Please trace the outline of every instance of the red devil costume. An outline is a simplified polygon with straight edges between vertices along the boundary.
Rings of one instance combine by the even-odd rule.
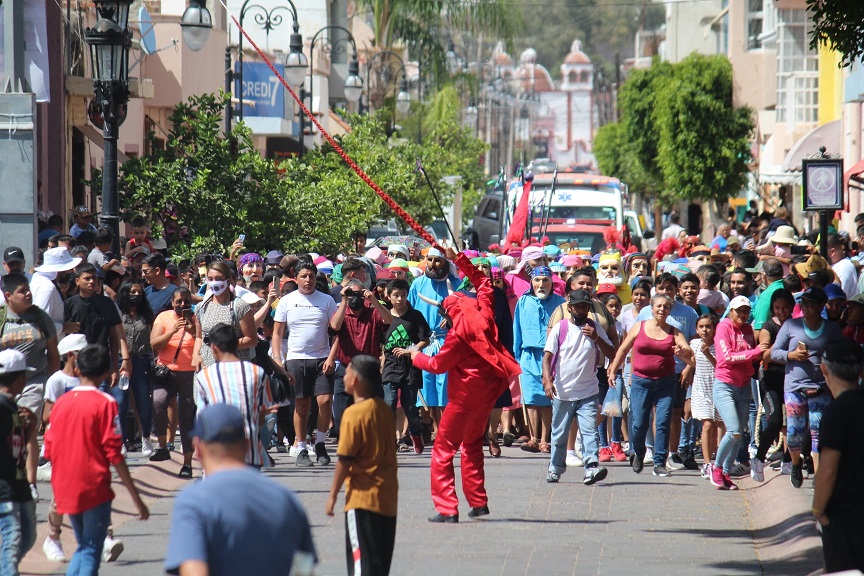
[[[443,300],[441,305],[452,320],[452,326],[439,353],[433,357],[420,353],[414,357],[414,366],[422,370],[437,374],[449,372],[448,393],[449,402],[443,414],[432,451],[431,474],[431,486],[433,503],[439,515],[429,521],[458,522],[458,499],[456,494],[453,461],[456,450],[461,446],[461,468],[463,489],[471,511],[468,516],[488,515],[487,498],[484,483],[484,463],[483,448],[488,418],[496,400],[508,386],[508,378],[521,372],[519,365],[500,342],[494,318],[494,293],[491,281],[461,253],[454,262],[476,287],[476,299],[464,293],[455,293]]]

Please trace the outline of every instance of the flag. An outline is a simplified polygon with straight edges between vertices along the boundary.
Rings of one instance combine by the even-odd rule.
[[[523,184],[522,189],[522,195],[514,213],[512,225],[508,231],[506,239],[503,247],[506,252],[514,243],[521,243],[525,235],[525,231],[527,223],[530,201],[531,181],[526,180]]]

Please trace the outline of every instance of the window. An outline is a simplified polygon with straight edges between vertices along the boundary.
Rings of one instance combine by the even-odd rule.
[[[806,123],[816,123],[818,119],[818,54],[810,49],[808,41],[811,23],[804,10],[779,10],[777,29],[777,121],[791,124]]]
[[[758,49],[762,47],[761,35],[763,30],[763,4],[764,0],[747,0],[747,50]]]
[[[493,220],[498,218],[499,208],[500,203],[498,200],[490,199],[482,209],[482,216]]]
[[[574,71],[570,71],[568,74],[568,82],[572,84],[577,82],[577,73]]]

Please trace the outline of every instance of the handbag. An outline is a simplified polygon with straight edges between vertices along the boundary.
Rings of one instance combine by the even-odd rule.
[[[150,369],[149,373],[151,380],[154,385],[158,384],[163,385],[168,384],[174,375],[167,365],[157,363]],[[176,364],[182,344],[186,334],[186,330],[184,329],[178,346],[171,364]]]

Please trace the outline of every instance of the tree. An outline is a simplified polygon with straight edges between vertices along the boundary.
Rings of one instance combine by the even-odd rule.
[[[859,57],[864,56],[864,4],[859,0],[807,0],[807,10],[812,16],[814,24],[810,37],[810,47],[815,50],[821,45],[827,46],[842,55],[841,67],[850,67]]]

